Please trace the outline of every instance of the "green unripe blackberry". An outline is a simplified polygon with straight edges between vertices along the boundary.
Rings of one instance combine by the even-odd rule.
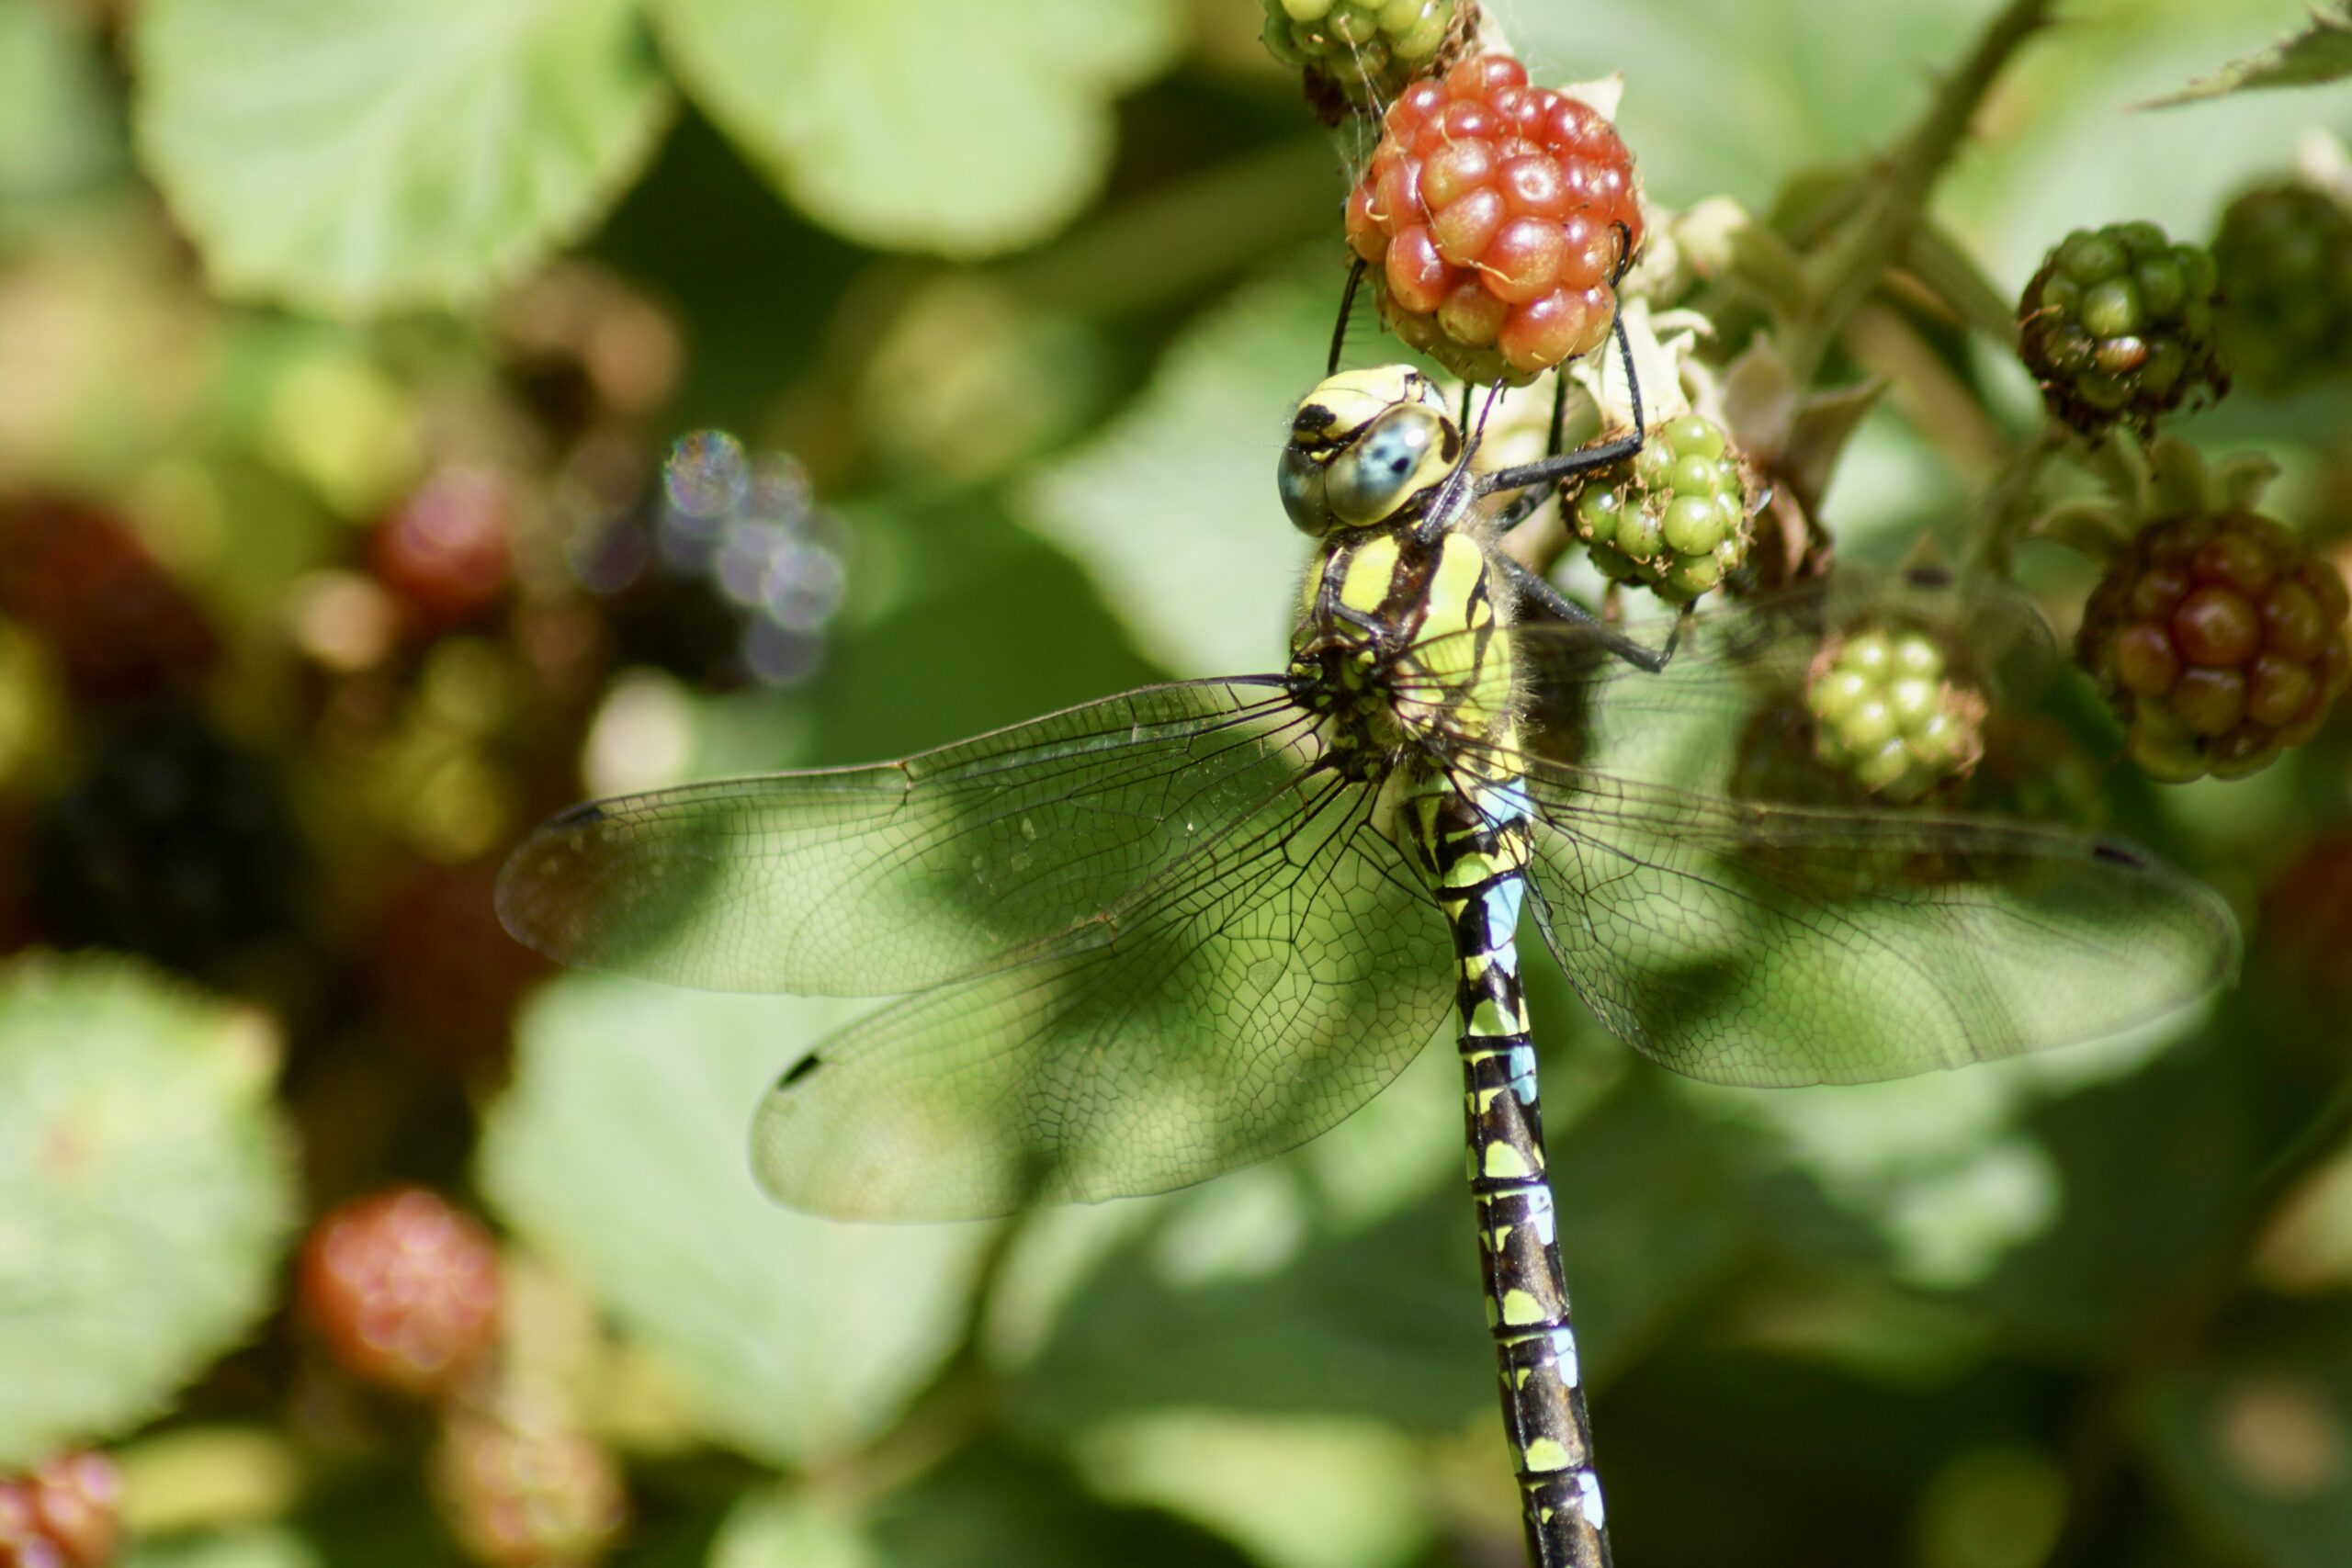
[[[2241,777],[2268,765],[2283,749],[2310,739],[2352,672],[2352,654],[2346,643],[2346,590],[2340,574],[2276,521],[2248,512],[2177,517],[2148,524],[2090,594],[2076,641],[2076,660],[2096,678],[2128,730],[2127,750],[2143,770],[2161,781]]]
[[[2226,209],[2213,247],[2224,299],[2221,320],[2222,341],[2233,376],[2259,393],[2278,394],[2352,367],[2352,209],[2333,195],[2307,186],[2285,184],[2245,192]]]
[[[2097,436],[2121,423],[2147,434],[2159,416],[2177,407],[2199,386],[2218,396],[2227,389],[2217,350],[2219,270],[2211,254],[2197,246],[2175,244],[2154,224],[2134,222],[2072,233],[2049,255],[2022,295],[2018,317],[2021,357],[2039,380],[2052,416],[2085,435]]]
[[[1967,775],[1983,755],[1986,702],[1976,689],[1951,677],[1944,651],[1933,637],[1917,628],[1863,626],[1826,645],[1806,683],[1805,705],[1815,720],[1815,741],[1817,759],[1876,796],[1899,805],[1915,802],[1946,782]]]
[[[1266,16],[1262,37],[1268,50],[1280,62],[1305,73],[1309,100],[1340,111],[1363,111],[1392,99],[1414,79],[1443,69],[1459,51],[1476,14],[1470,0],[1261,0]],[[1327,112],[1324,118],[1336,122],[1339,112]]]
[[[1642,582],[1668,603],[1684,604],[1717,586],[1745,561],[1751,536],[1746,483],[1736,455],[1721,427],[1697,414],[1687,414],[1654,432],[1627,470],[1613,468],[1589,478],[1568,493],[1567,515],[1577,535],[1586,543],[1596,568],[1611,580]]]

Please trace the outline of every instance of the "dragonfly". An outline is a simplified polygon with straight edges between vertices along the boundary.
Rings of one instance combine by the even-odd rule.
[[[953,1220],[1172,1190],[1294,1148],[1365,1105],[1454,1018],[1481,1275],[1531,1558],[1541,1568],[1605,1568],[1611,1559],[1551,1190],[1517,933],[1528,918],[1594,1015],[1642,1055],[1693,1078],[1744,1085],[1849,1084],[1951,1067],[2120,1032],[2189,1004],[2235,972],[2239,942],[2229,908],[2201,885],[2129,843],[2025,822],[1747,798],[1731,786],[1742,721],[1804,670],[1841,609],[1838,583],[1678,622],[1660,642],[1598,620],[1497,547],[1528,492],[1626,450],[1627,437],[1494,470],[1422,373],[1393,365],[1334,373],[1297,404],[1278,470],[1283,505],[1312,544],[1284,670],[1148,686],[899,761],[689,784],[574,807],[535,831],[503,869],[498,908],[514,935],[563,962],[704,988],[896,997],[785,1069],[755,1116],[752,1164],[763,1186],[786,1205],[852,1221]]]

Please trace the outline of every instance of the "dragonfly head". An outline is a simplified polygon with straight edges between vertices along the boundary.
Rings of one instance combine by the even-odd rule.
[[[1279,486],[1286,513],[1301,531],[1317,536],[1338,530],[1382,527],[1405,519],[1454,471],[1464,452],[1461,433],[1445,413],[1430,378],[1407,366],[1390,366],[1341,372],[1324,380],[1300,402],[1279,468]]]

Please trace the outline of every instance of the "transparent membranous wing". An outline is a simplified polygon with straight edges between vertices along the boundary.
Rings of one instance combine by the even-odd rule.
[[[754,1133],[754,1167],[771,1193],[797,1208],[849,1218],[942,1219],[1002,1214],[1041,1201],[1089,1201],[1167,1190],[1272,1156],[1324,1131],[1368,1101],[1431,1039],[1453,996],[1446,926],[1391,842],[1371,825],[1372,792],[1327,774],[1307,781],[1109,908],[1079,937],[1045,945],[1027,960],[904,998],[825,1041],[771,1093]]]
[[[1194,682],[1138,690],[892,763],[717,781],[588,804],[554,818],[517,849],[500,878],[499,913],[518,938],[564,963],[712,989],[854,995],[900,993],[980,971],[1096,919],[1106,908],[1201,844],[1216,841],[1284,790],[1317,754],[1310,726],[1273,682]]]
[[[1515,636],[1531,704],[1524,746],[1490,760],[1523,775],[1535,810],[1533,902],[1543,936],[1588,1004],[1611,1031],[1668,1068],[1711,1080],[1768,1086],[1877,1080],[2098,1038],[2165,1016],[2233,976],[2240,950],[2232,914],[2211,891],[2129,844],[2069,829],[1923,809],[1856,807],[1782,769],[1756,779],[1747,762],[1759,716],[1786,714],[1828,638],[1860,617],[1905,620],[1976,639],[1984,680],[2028,680],[2048,661],[2048,641],[2030,606],[1984,585],[1875,583],[1863,594],[1842,583],[1690,622],[1672,665],[1653,676],[1608,657],[1589,632],[1556,625],[1523,626]]]

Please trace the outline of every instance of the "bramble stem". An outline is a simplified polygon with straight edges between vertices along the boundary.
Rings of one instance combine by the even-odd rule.
[[[1885,161],[1871,199],[1849,220],[1823,268],[1811,313],[1792,329],[1786,355],[1796,387],[1808,389],[1816,378],[1827,350],[1916,229],[1934,185],[1952,159],[1991,85],[2016,51],[2048,22],[2053,0],[2013,0],[1989,25],[1961,68],[1943,84],[1924,116]]]

